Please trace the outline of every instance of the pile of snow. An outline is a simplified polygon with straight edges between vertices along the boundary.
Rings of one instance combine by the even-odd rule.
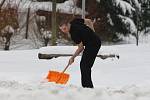
[[[72,85],[68,86],[62,86],[50,84],[34,84],[36,85],[29,83],[31,84],[25,84],[19,83],[15,81],[0,81],[0,96],[1,100],[43,100],[43,98],[45,98],[49,100],[86,100],[84,99],[89,100],[149,100],[150,96],[150,88],[147,86],[143,87],[132,85],[121,88],[115,89],[117,88],[106,88],[88,89],[84,89],[73,86]]]

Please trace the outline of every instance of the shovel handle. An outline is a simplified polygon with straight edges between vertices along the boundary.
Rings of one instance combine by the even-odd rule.
[[[62,72],[63,73],[66,71],[69,66],[69,63]]]

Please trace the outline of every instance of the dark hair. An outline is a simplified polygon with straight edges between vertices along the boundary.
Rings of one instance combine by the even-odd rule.
[[[70,22],[68,20],[64,20],[60,22],[59,26],[66,25]]]
[[[59,26],[66,25],[72,21],[75,17],[76,16],[66,16],[64,19],[63,17],[59,24]]]

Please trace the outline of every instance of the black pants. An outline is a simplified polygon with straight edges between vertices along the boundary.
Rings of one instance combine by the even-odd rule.
[[[82,86],[86,88],[93,88],[94,87],[92,82],[91,75],[91,69],[93,65],[98,52],[101,46],[100,45],[90,46],[89,45],[84,47],[86,48],[84,49],[80,64],[81,76],[81,78]]]

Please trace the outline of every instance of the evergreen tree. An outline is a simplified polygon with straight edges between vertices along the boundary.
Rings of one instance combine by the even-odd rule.
[[[148,0],[144,0],[146,1],[141,1],[142,5],[142,19],[141,17],[142,21],[142,26],[145,30],[145,34],[147,30],[145,29],[148,27],[150,27],[150,1]]]
[[[103,13],[103,15],[99,17],[102,19],[106,18],[105,19],[104,21],[106,28],[105,28],[106,30],[105,31],[110,33],[107,34],[114,34],[112,35],[117,38],[118,33],[121,34],[125,35],[125,36],[129,34],[131,34],[135,35],[137,32],[137,18],[141,8],[140,9],[140,5],[138,1],[139,0],[100,0],[100,5],[98,6],[100,6],[99,10],[100,8],[100,13]],[[113,39],[113,38],[112,36],[112,41]]]

